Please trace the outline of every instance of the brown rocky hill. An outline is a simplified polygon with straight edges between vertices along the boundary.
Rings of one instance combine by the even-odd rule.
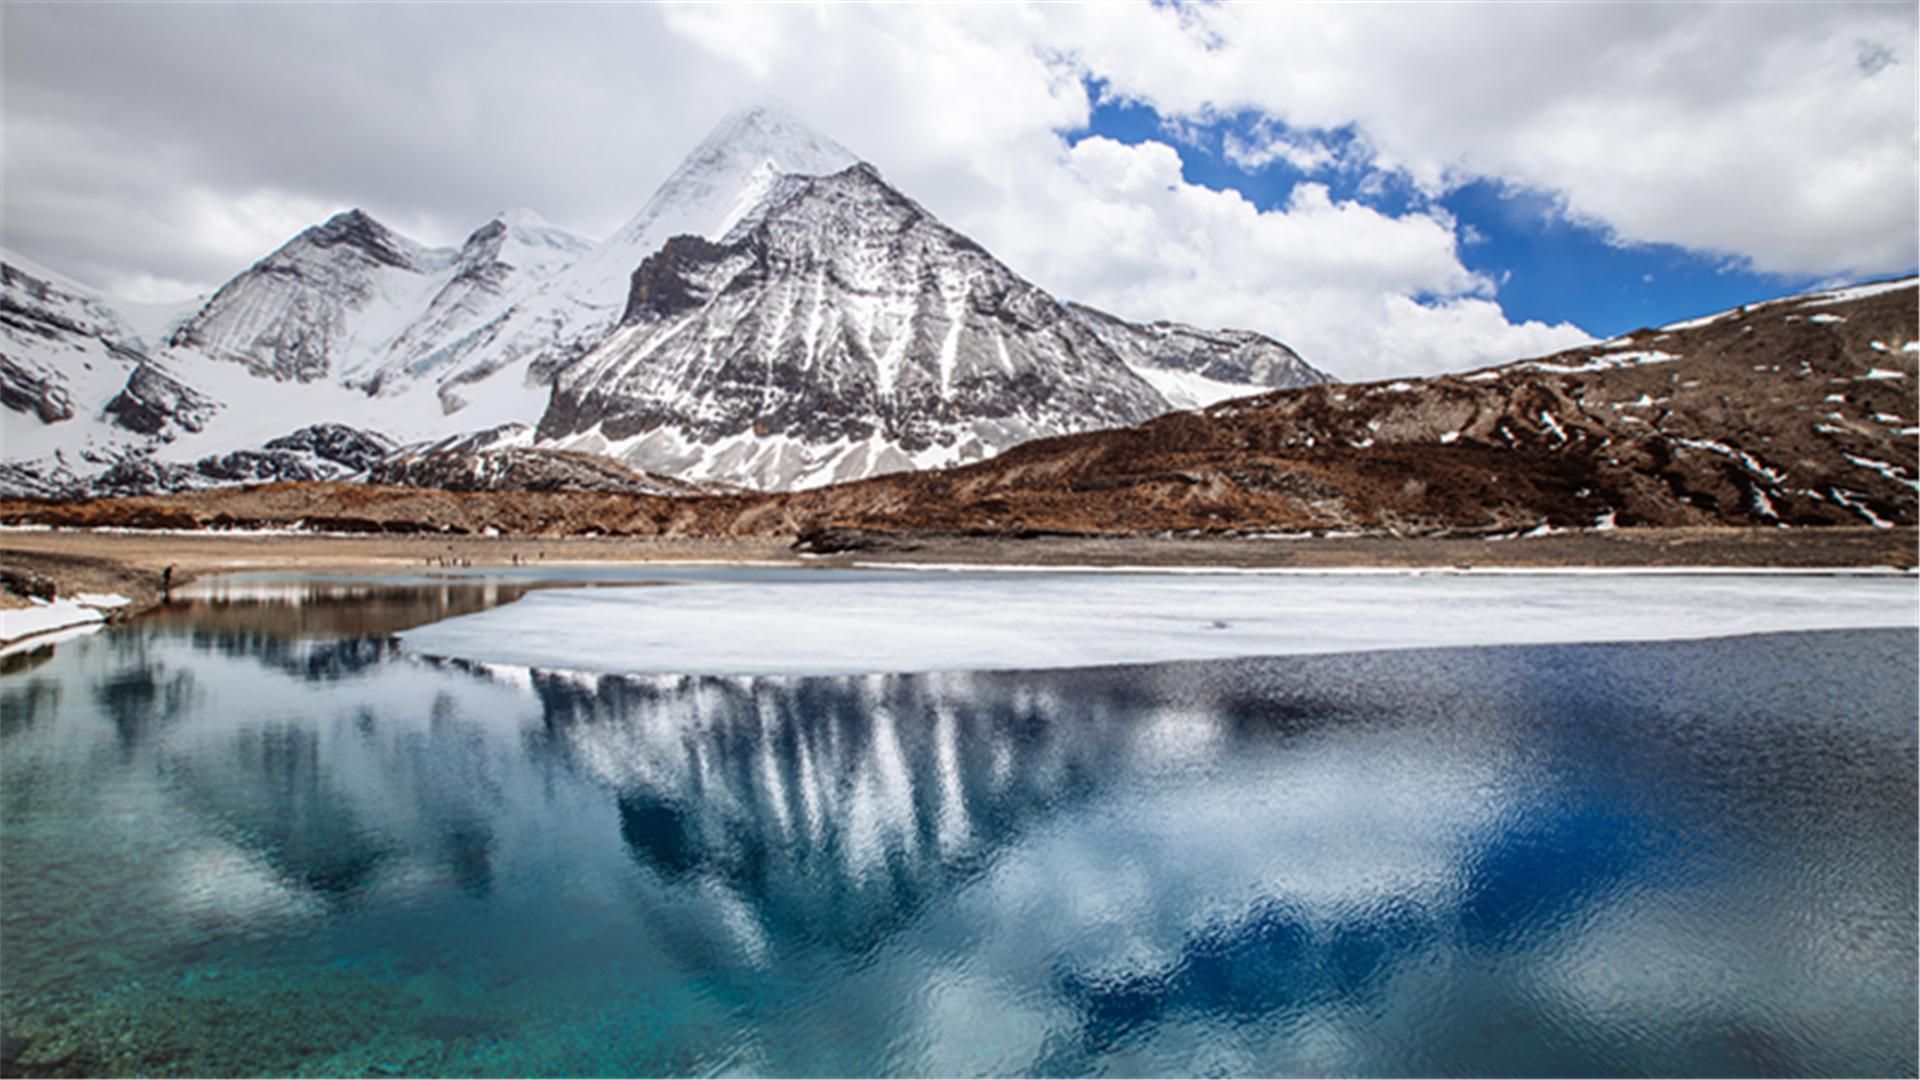
[[[1649,525],[1812,525],[1916,522],[1920,453],[1916,414],[1916,288],[1911,281],[1753,305],[1720,315],[1466,375],[1297,389],[1164,417],[1132,428],[1032,442],[971,468],[884,478],[794,496],[789,507],[807,518],[867,528],[1110,531],[1155,529],[1486,534],[1535,529]]]
[[[295,484],[117,500],[0,503],[0,520],[83,525],[285,527],[355,531],[720,536],[792,535],[836,527],[894,532],[1139,534],[1171,531],[1476,535],[1618,526],[1915,524],[1920,521],[1920,429],[1915,397],[1920,355],[1916,282],[1906,281],[1776,301],[1481,372],[1379,383],[1317,386],[1237,400],[1129,428],[1036,441],[965,468],[895,475],[786,495],[681,496],[567,491],[450,492],[349,484]]]

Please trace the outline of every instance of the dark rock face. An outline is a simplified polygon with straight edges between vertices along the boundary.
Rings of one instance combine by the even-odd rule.
[[[449,450],[398,454],[375,465],[365,478],[369,483],[463,492],[498,491],[573,492],[649,495],[691,495],[707,493],[698,486],[655,475],[638,472],[599,457],[519,447],[472,451]]]
[[[216,486],[341,480],[361,474],[392,451],[392,443],[381,436],[340,424],[317,424],[268,441],[259,449],[245,449],[203,457],[191,463],[164,462],[148,457],[130,457],[111,466],[90,485],[92,492],[105,495],[165,494]]]
[[[203,458],[195,463],[194,470],[201,477],[219,483],[247,483],[321,480],[326,475],[314,466],[308,457],[285,451],[250,451],[244,450]]]
[[[678,236],[670,239],[660,251],[648,257],[632,274],[629,297],[620,322],[623,326],[666,319],[698,308],[712,298],[704,290],[700,271],[723,258],[728,249],[695,236]]]
[[[289,434],[269,440],[263,445],[266,450],[302,453],[323,461],[335,463],[350,472],[364,472],[394,451],[393,442],[380,435],[338,423],[324,423],[309,426]]]
[[[103,312],[89,298],[72,295],[54,283],[9,264],[0,263],[0,324],[41,338],[58,338],[62,333],[85,336],[102,333]]]
[[[323,250],[344,246],[350,248],[371,261],[401,269],[413,270],[416,266],[409,254],[399,248],[392,233],[358,208],[337,215],[306,233],[312,245]]]
[[[66,389],[48,376],[34,374],[0,354],[0,405],[17,412],[34,414],[44,423],[54,423],[71,418],[74,414],[71,398]]]
[[[154,494],[168,494],[204,486],[198,480],[198,475],[192,466],[155,461],[146,457],[121,461],[104,472],[88,486],[96,496],[120,496]]]
[[[121,426],[131,431],[150,436],[162,435],[170,425],[189,432],[199,432],[220,406],[216,402],[169,375],[152,363],[141,363],[131,374],[125,387],[105,406],[105,413]]]

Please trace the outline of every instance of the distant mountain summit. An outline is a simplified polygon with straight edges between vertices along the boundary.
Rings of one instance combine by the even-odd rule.
[[[327,378],[367,382],[375,389],[396,375],[420,376],[432,368],[434,354],[458,342],[526,289],[547,279],[591,249],[588,242],[518,211],[515,224],[499,216],[475,231],[459,249],[427,248],[393,231],[356,208],[306,230],[222,287],[168,342],[169,346],[197,350],[209,358],[244,363],[256,374],[282,381],[311,382]]]
[[[592,452],[683,481],[785,488],[982,459],[1028,439],[1126,424],[1233,395],[1327,380],[1279,342],[1247,331],[1204,331],[1174,323],[1136,324],[1049,297],[891,186],[847,149],[777,111],[755,107],[726,116],[619,231],[594,244],[521,209],[494,216],[456,248],[421,245],[355,208],[303,231],[154,335],[135,335],[106,299],[8,258],[5,299],[14,313],[0,358],[0,400],[32,433],[8,433],[0,489],[71,494],[126,463],[151,459],[166,467],[119,468],[117,489],[267,479],[223,464],[319,423],[359,430],[400,450],[514,426],[536,432],[534,448]]]
[[[311,382],[328,378],[376,353],[416,309],[424,307],[438,277],[451,266],[453,255],[442,249],[428,249],[394,233],[357,208],[304,231],[222,287],[203,309],[172,335],[169,346],[196,349],[211,358],[245,364],[254,374],[281,381]]]
[[[676,234],[718,238],[761,201],[775,177],[835,171],[857,160],[850,152],[773,110],[755,107],[730,114],[680,164],[632,219],[604,241],[585,248],[561,270],[517,297],[467,334],[444,340],[435,356],[451,406],[457,407],[467,394],[460,388],[494,380],[503,373],[509,382],[547,386],[560,368],[598,344],[620,322],[633,269]],[[531,423],[539,418],[538,411],[523,418]]]

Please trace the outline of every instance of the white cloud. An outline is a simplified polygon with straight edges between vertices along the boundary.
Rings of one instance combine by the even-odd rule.
[[[1155,141],[1131,146],[1094,136],[1032,164],[1021,180],[1022,200],[1012,213],[990,224],[989,247],[1048,288],[1137,319],[1175,317],[1203,325],[1248,327],[1273,334],[1345,379],[1463,367],[1566,347],[1589,339],[1575,326],[1509,323],[1491,298],[1494,285],[1460,264],[1452,223],[1427,212],[1391,216],[1354,201],[1334,201],[1323,184],[1298,184],[1286,205],[1263,213],[1236,192],[1220,192],[1183,182],[1176,150]]]
[[[1257,132],[1250,138],[1243,138],[1230,131],[1223,136],[1223,154],[1231,162],[1245,171],[1255,172],[1280,159],[1301,172],[1310,175],[1324,170],[1339,161],[1339,154],[1325,142],[1317,137],[1282,134],[1269,129]]]
[[[1499,309],[1496,285],[1460,263],[1465,229],[1435,208],[1390,215],[1308,184],[1265,213],[1239,196],[1186,183],[1173,145],[1229,114],[1254,118],[1233,151],[1246,163],[1286,159],[1302,169],[1397,168],[1430,191],[1475,175],[1536,188],[1621,237],[1704,247],[1772,269],[1840,276],[1910,266],[1915,244],[1914,16],[1909,7],[1504,5],[1430,7],[576,6],[24,6],[7,11],[4,242],[85,280],[146,293],[216,284],[304,225],[353,204],[428,242],[456,242],[498,208],[523,204],[590,236],[612,232],[725,111],[758,101],[781,106],[872,160],[898,186],[1047,289],[1130,316],[1248,327],[1280,337],[1344,378],[1446,368],[1557,348],[1582,336],[1571,325],[1513,324]],[[1165,114],[1165,139],[1128,146],[1095,137],[1070,147],[1059,133],[1087,122],[1089,75]]]
[[[1920,259],[1920,141],[1916,140],[1915,10],[1911,4],[1225,5],[1179,9],[1047,7],[1050,35],[1114,90],[1177,116],[1217,116],[1251,110],[1275,117],[1300,133],[1354,126],[1386,166],[1403,170],[1430,192],[1484,176],[1552,193],[1575,218],[1610,229],[1624,242],[1661,242],[1745,258],[1763,272],[1857,275],[1904,271]]]

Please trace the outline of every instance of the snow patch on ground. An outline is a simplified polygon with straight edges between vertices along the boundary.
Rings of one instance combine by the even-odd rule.
[[[1807,306],[1831,304],[1866,298],[1903,289],[1913,289],[1920,280],[1913,277],[1864,285],[1836,290],[1814,295],[1800,301],[1800,306]]]
[[[1858,467],[1876,472],[1890,480],[1915,488],[1916,491],[1920,491],[1920,482],[1907,476],[1896,466],[1890,463],[1858,456],[1848,453],[1842,453],[1845,458]]]
[[[1173,369],[1159,369],[1142,365],[1130,366],[1130,370],[1149,384],[1179,411],[1205,408],[1227,400],[1272,392],[1272,387],[1217,381],[1192,372]]]
[[[1734,313],[1735,309],[1723,311],[1682,321],[1666,324],[1659,328],[1663,331],[1679,331],[1703,327],[1726,317]]]
[[[1539,415],[1541,422],[1554,433],[1558,442],[1563,443],[1567,441],[1567,435],[1565,431],[1552,414],[1543,410]]]
[[[110,593],[81,593],[69,598],[58,598],[50,601],[34,599],[31,608],[0,610],[0,652],[23,640],[61,630],[94,627],[105,622],[107,611],[127,606],[131,602],[127,597]]]
[[[1595,356],[1581,364],[1555,364],[1536,362],[1518,365],[1518,369],[1560,374],[1591,372],[1670,362],[1680,358],[1675,354],[1653,350],[1644,351],[1612,352]]]
[[[116,593],[101,593],[83,592],[75,595],[73,599],[76,603],[90,607],[102,609],[113,609],[127,606],[131,603],[131,599]]]
[[[1776,485],[1785,481],[1786,474],[1763,463],[1746,451],[1741,451],[1712,440],[1681,438],[1674,438],[1677,444],[1691,448],[1712,452],[1736,461],[1743,465],[1749,472],[1761,477]]]
[[[1598,575],[1475,576],[1329,574],[1284,576],[1050,574],[978,575],[903,582],[754,583],[539,591],[509,605],[403,632],[402,644],[414,653],[528,667],[643,674],[792,675],[1011,670],[1442,646],[1684,639],[1762,632],[1920,625],[1920,583],[1909,577]]]

